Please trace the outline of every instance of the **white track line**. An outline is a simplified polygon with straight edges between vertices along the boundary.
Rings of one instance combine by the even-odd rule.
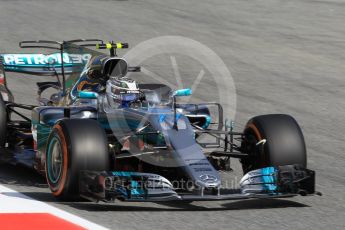
[[[0,185],[0,214],[3,213],[48,213],[54,215],[67,221],[78,225],[82,227],[88,229],[97,230],[101,230],[108,229],[101,226],[79,217],[40,201],[35,200],[25,195],[14,190],[8,188],[4,186]]]

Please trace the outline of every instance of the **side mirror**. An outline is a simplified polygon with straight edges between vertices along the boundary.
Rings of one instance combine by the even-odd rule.
[[[174,91],[173,96],[188,96],[192,95],[192,90],[189,88],[185,88],[187,89],[181,89]]]
[[[84,91],[80,91],[78,97],[82,99],[97,99],[98,97],[98,93],[94,92]]]
[[[173,100],[174,117],[174,121],[173,130],[174,128],[177,132],[178,130],[177,121],[176,114],[177,116],[176,108],[177,110],[176,101],[176,97],[181,96],[188,96],[192,95],[192,90],[189,88],[185,88],[187,89],[181,89],[174,91],[172,96]]]

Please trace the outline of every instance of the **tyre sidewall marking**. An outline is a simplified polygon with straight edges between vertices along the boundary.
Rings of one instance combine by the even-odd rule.
[[[59,181],[56,185],[51,184],[49,180],[48,175],[47,160],[46,161],[46,173],[47,181],[51,190],[53,195],[55,196],[59,196],[63,192],[67,178],[68,162],[68,153],[67,144],[62,128],[60,124],[56,124],[58,125],[55,125],[51,134],[52,135],[53,135],[55,131],[58,135],[60,139],[60,141],[63,153],[63,166],[62,173],[61,177]],[[49,147],[50,142],[50,140],[48,144]],[[51,139],[49,136],[49,140]],[[58,188],[56,191],[56,187]],[[47,159],[47,155],[46,158]]]
[[[255,124],[251,122],[246,125],[246,129],[251,129],[254,133],[256,137],[258,142],[262,140],[263,138],[258,128]],[[264,150],[261,154],[261,159],[264,160],[260,162],[261,167],[265,167],[264,163],[269,163],[270,159],[266,159],[269,158],[265,152]]]

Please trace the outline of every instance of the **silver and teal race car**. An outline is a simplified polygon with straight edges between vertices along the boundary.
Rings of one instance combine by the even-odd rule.
[[[233,124],[224,119],[222,105],[215,103],[178,103],[178,97],[189,97],[192,93],[190,89],[172,89],[166,85],[158,83],[146,83],[130,78],[131,71],[140,76],[140,66],[129,66],[126,60],[117,56],[116,49],[129,48],[127,43],[104,42],[97,39],[81,39],[61,42],[49,41],[25,41],[20,43],[21,48],[42,48],[56,50],[48,54],[0,54],[0,155],[2,160],[31,167],[45,176],[51,191],[54,196],[63,200],[77,200],[81,197],[91,200],[110,202],[116,199],[124,201],[188,201],[245,199],[252,198],[274,198],[316,194],[315,189],[315,173],[307,168],[306,148],[302,131],[294,118],[284,114],[273,114],[256,116],[248,121],[244,130],[240,132],[234,131]],[[57,81],[38,82],[38,105],[17,104],[6,83],[6,75],[9,71],[27,74],[53,76]],[[238,158],[242,165],[244,175],[236,188],[226,188],[222,183],[220,171],[231,171],[230,158]],[[31,111],[31,118],[20,112],[18,108]],[[42,95],[50,90],[55,90],[47,98]],[[109,50],[109,54],[102,53],[102,49]]]

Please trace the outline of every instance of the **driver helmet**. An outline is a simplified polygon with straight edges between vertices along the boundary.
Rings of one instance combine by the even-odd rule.
[[[121,107],[129,107],[130,103],[139,100],[140,96],[140,92],[138,86],[138,84],[133,80],[126,77],[111,77],[107,82],[106,92],[107,94],[108,99],[111,105],[117,105]]]

